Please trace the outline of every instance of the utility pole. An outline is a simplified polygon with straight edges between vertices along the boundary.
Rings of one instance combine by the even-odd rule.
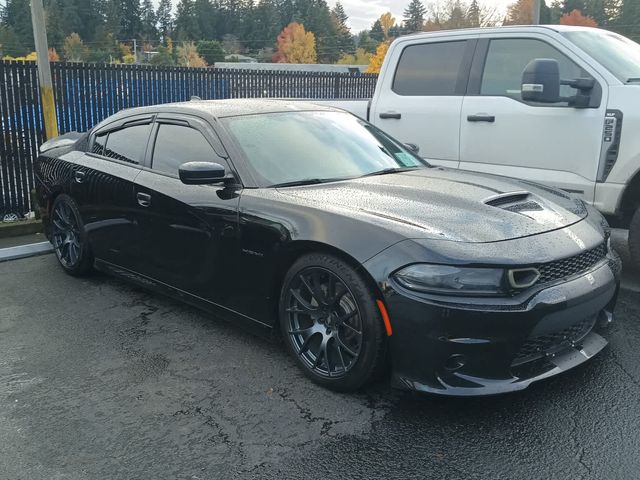
[[[49,64],[47,38],[43,5],[43,0],[31,0],[31,12],[37,58],[38,75],[42,102],[45,126],[45,135],[47,140],[58,136],[58,130],[50,66]]]
[[[533,18],[532,24],[537,25],[540,23],[540,18],[541,2],[544,0],[534,0],[533,3],[533,12],[532,20]]]
[[[134,63],[137,63],[137,39],[134,38],[133,41],[133,45],[134,45],[133,49],[134,49],[133,53],[134,57]]]

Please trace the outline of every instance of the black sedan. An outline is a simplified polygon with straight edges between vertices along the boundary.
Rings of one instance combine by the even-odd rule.
[[[401,144],[373,126],[343,111],[305,103],[267,100],[198,101],[126,110],[106,119],[87,134],[70,134],[43,144],[35,170],[39,203],[47,232],[62,268],[72,275],[84,275],[97,268],[219,314],[230,321],[264,334],[280,333],[302,370],[315,382],[337,390],[352,391],[389,369],[395,386],[448,395],[481,395],[514,391],[583,363],[608,343],[598,332],[611,323],[619,283],[620,259],[610,247],[608,226],[597,211],[563,192],[532,183],[476,173],[454,171],[428,165],[411,146]]]

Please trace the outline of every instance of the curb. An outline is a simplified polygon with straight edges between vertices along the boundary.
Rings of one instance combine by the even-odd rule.
[[[53,247],[50,242],[46,241],[47,242],[41,242],[30,244],[0,249],[0,262],[47,254],[53,252]]]

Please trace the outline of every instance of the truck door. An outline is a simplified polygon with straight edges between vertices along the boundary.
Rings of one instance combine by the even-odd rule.
[[[472,70],[468,91],[462,105],[460,144],[460,168],[469,170],[493,173],[549,184],[558,187],[592,202],[602,144],[607,98],[606,84],[593,69],[550,37],[527,33],[526,36],[506,35],[479,40]],[[567,101],[550,104],[524,102],[521,97],[522,73],[528,63],[537,58],[549,58],[558,60],[561,79],[594,78],[597,83],[591,92],[594,103],[591,108],[574,108]],[[568,86],[561,86],[561,97],[574,96],[578,91]]]
[[[412,40],[398,42],[394,45],[385,68],[372,103],[370,118],[374,124],[404,143],[412,143],[420,147],[420,155],[431,163],[457,168],[459,159],[460,114],[476,40],[467,38],[445,41],[436,39],[416,41]]]

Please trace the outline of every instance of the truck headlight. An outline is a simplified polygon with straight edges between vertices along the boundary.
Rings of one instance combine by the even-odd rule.
[[[412,290],[430,293],[457,295],[503,295],[507,293],[505,286],[505,273],[504,269],[486,268],[460,267],[443,265],[425,264],[415,264],[402,268],[393,274],[393,278],[401,285]]]

